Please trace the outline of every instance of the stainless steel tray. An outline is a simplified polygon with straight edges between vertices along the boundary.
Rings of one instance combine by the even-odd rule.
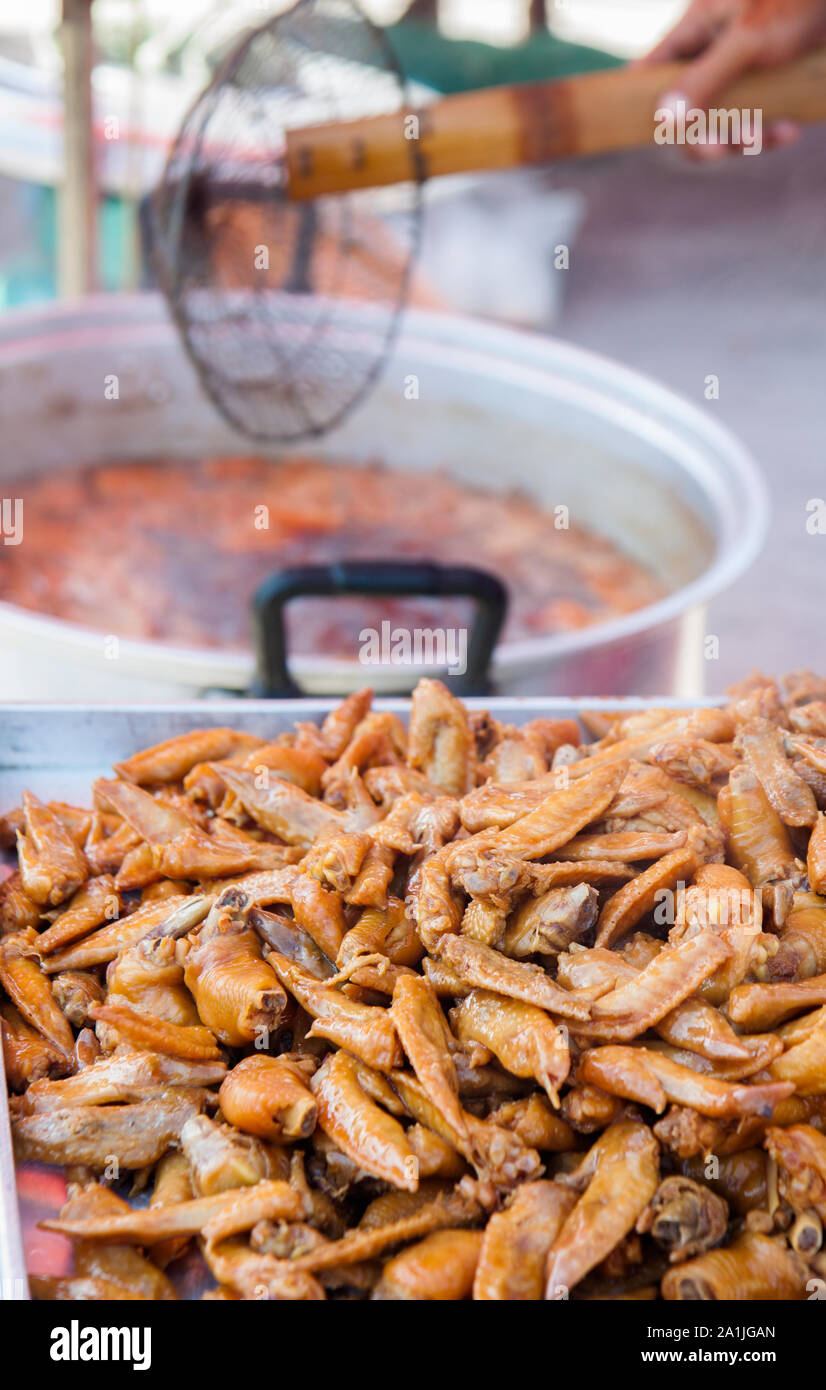
[[[111,770],[112,763],[146,747],[192,729],[227,725],[272,738],[292,727],[297,720],[319,720],[340,701],[309,699],[276,701],[228,701],[144,706],[0,705],[0,812],[17,805],[25,788],[42,797],[87,804],[91,781]],[[0,1300],[29,1298],[14,1171],[5,1081],[0,1088]],[[520,724],[538,716],[578,718],[585,710],[607,709],[686,708],[693,702],[667,697],[652,699],[625,699],[511,698],[467,699],[468,707],[490,710],[500,721]],[[392,710],[404,716],[410,711],[408,699],[376,700],[375,708]],[[706,698],[698,704],[717,703]]]

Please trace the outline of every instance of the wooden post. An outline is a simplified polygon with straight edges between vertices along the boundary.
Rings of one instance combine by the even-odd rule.
[[[64,152],[63,179],[58,202],[58,284],[61,297],[75,297],[89,292],[96,287],[97,239],[97,191],[95,175],[91,80],[92,50],[91,0],[62,0],[61,42],[64,64]]]
[[[530,0],[528,15],[528,27],[531,34],[547,30],[548,26],[546,0]]]
[[[431,23],[438,27],[438,13],[439,5],[438,0],[413,0],[405,13],[404,17]]]

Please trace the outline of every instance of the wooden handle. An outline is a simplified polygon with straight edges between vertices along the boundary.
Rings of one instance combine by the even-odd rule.
[[[682,63],[596,72],[550,83],[519,84],[448,96],[425,108],[348,123],[314,126],[287,133],[286,154],[289,196],[296,202],[334,193],[456,173],[542,164],[564,157],[603,153],[654,143],[656,104],[663,93],[680,90]],[[716,100],[716,109],[761,110],[764,125],[781,117],[810,123],[826,119],[826,47],[787,66],[748,73]]]

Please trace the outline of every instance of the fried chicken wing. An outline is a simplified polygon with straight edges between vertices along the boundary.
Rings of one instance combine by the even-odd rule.
[[[275,1027],[286,1004],[286,995],[272,969],[264,959],[259,939],[253,929],[223,932],[195,942],[186,954],[184,976],[187,987],[195,1000],[200,1017],[219,1041],[229,1046],[241,1046]]]
[[[400,1042],[417,1077],[433,1103],[460,1135],[467,1136],[464,1113],[458,1098],[458,1079],[451,1052],[455,1042],[434,990],[427,980],[417,974],[399,975],[395,984],[390,1012]]]
[[[114,769],[119,778],[138,785],[181,782],[196,764],[227,758],[245,750],[249,751],[264,743],[263,739],[226,728],[213,728],[182,735],[161,743],[115,765]]]
[[[330,1139],[361,1168],[403,1190],[415,1191],[418,1185],[418,1161],[399,1122],[373,1102],[360,1084],[356,1061],[343,1050],[329,1055],[313,1079],[311,1085],[318,1104],[318,1122]]]
[[[467,983],[474,987],[500,994],[572,1020],[586,1020],[591,1014],[591,1000],[559,987],[541,967],[510,959],[482,944],[468,938],[446,935],[439,940],[438,955]]]
[[[698,1113],[712,1117],[755,1114],[769,1117],[777,1103],[792,1094],[794,1086],[780,1081],[740,1085],[725,1082],[674,1062],[657,1051],[648,1048],[608,1045],[586,1052],[581,1065],[581,1073],[585,1080],[611,1093],[648,1106],[661,1114],[669,1101],[694,1108]]]
[[[779,1301],[806,1298],[807,1267],[783,1242],[755,1232],[745,1232],[726,1249],[710,1251],[669,1271],[662,1280],[662,1295],[667,1300],[740,1300]]]
[[[638,1219],[636,1228],[638,1232],[647,1233],[666,1251],[671,1264],[686,1260],[718,1244],[726,1233],[728,1222],[728,1206],[723,1198],[699,1183],[687,1177],[672,1174],[661,1182],[649,1206]]]
[[[317,1105],[309,1086],[314,1066],[311,1059],[304,1059],[301,1063],[285,1058],[260,1055],[245,1058],[238,1062],[222,1083],[218,1100],[225,1118],[238,1129],[268,1140],[302,1139],[311,1135],[317,1120]]]
[[[768,798],[753,769],[739,764],[730,774],[728,784],[718,795],[718,809],[734,865],[741,870],[755,888],[772,881],[784,878],[795,868],[795,857],[787,828]]]
[[[450,1014],[458,1039],[463,1042],[479,1042],[489,1049],[507,1070],[516,1076],[535,1079],[544,1089],[556,1107],[559,1103],[559,1089],[570,1071],[570,1056],[567,1038],[543,1010],[527,1003],[475,988]]]
[[[444,1230],[429,1235],[415,1245],[410,1246],[387,1262],[372,1297],[377,1300],[459,1301],[471,1297],[482,1244],[482,1233],[463,1230]]]
[[[0,1031],[17,1159],[64,1166],[69,1202],[46,1228],[70,1237],[75,1267],[32,1281],[37,1298],[158,1300],[187,1295],[205,1270],[219,1282],[205,1299],[490,1301],[805,1298],[826,1270],[826,896],[826,732],[824,683],[799,673],[782,686],[758,675],[734,690],[727,709],[613,711],[582,720],[599,741],[581,745],[577,723],[542,719],[511,725],[462,704],[438,681],[419,684],[409,726],[359,691],[323,720],[282,731],[193,730],[125,760],[93,787],[93,808],[31,797],[0,817],[0,847],[17,851],[17,868],[0,869]]]
[[[27,1024],[20,1012],[10,1002],[0,1006],[0,1038],[7,1082],[12,1091],[23,1091],[42,1080],[59,1076],[70,1069],[71,1062],[62,1049],[49,1042],[38,1032]]]
[[[402,1051],[391,1015],[387,1010],[364,1004],[317,980],[295,963],[275,951],[267,957],[283,985],[313,1018],[312,1036],[325,1038],[347,1049],[370,1066],[386,1071],[402,1064]]]
[[[588,935],[596,920],[598,911],[598,894],[594,887],[584,882],[571,887],[561,886],[552,887],[538,897],[526,899],[508,920],[502,943],[503,953],[518,959],[537,954],[549,955],[565,951],[572,942],[581,941]]]
[[[680,882],[689,880],[703,861],[696,842],[691,841],[683,847],[668,853],[618,890],[605,905],[599,919],[596,941],[597,946],[612,946],[654,908],[664,890],[673,891]]]
[[[225,764],[220,769],[221,778],[259,827],[276,835],[287,844],[308,848],[323,830],[348,829],[348,823],[345,815],[306,793],[300,787],[276,777],[268,777],[264,785],[259,785],[259,777],[251,771],[238,769]]]
[[[139,1168],[153,1164],[170,1148],[179,1142],[181,1130],[188,1119],[200,1110],[200,1104],[182,1089],[180,1095],[161,1094],[151,1101],[117,1106],[99,1105],[79,1105],[13,1118],[13,1134],[16,1153],[20,1159],[37,1159],[43,1162],[76,1165],[102,1170],[114,1159],[125,1168]]]
[[[304,1199],[286,1183],[278,1180],[263,1180],[251,1187],[234,1188],[174,1204],[128,1210],[122,1213],[77,1218],[71,1215],[45,1220],[42,1227],[73,1237],[88,1240],[115,1239],[132,1244],[147,1246],[179,1236],[201,1234],[207,1242],[215,1243],[250,1229],[260,1220],[287,1220],[300,1218],[304,1213]]]
[[[24,827],[17,835],[17,853],[22,886],[28,897],[37,905],[53,907],[65,901],[85,882],[89,875],[89,867],[82,851],[59,817],[30,792],[24,792],[22,800]]]
[[[76,1074],[57,1081],[44,1078],[30,1085],[21,1103],[20,1113],[47,1113],[52,1110],[76,1106],[99,1106],[148,1100],[158,1091],[170,1092],[169,1087],[206,1087],[218,1084],[224,1079],[227,1069],[224,1061],[191,1061],[146,1051],[119,1050],[109,1055],[102,1056]]]
[[[37,947],[38,937],[30,927],[26,931],[6,936],[0,942],[0,981],[9,997],[25,1020],[50,1043],[68,1058],[74,1046],[74,1037],[68,1021],[55,998],[51,983],[41,967]]]
[[[42,966],[47,973],[87,969],[111,961],[124,950],[145,939],[165,936],[174,937],[183,936],[204,919],[209,911],[211,900],[207,895],[197,894],[192,896],[178,895],[143,905],[127,916],[111,923],[72,945],[47,956]]]
[[[583,1193],[564,1221],[547,1255],[545,1278],[545,1299],[562,1298],[612,1251],[634,1225],[653,1197],[659,1181],[659,1145],[648,1127],[634,1121],[617,1121],[606,1130],[576,1170],[565,1179],[565,1185]]]
[[[113,921],[119,917],[122,904],[116,884],[111,875],[104,873],[82,885],[48,928],[39,934],[38,949],[41,955],[46,955],[70,945],[107,921]]]
[[[431,784],[454,796],[461,797],[473,787],[475,771],[475,743],[464,706],[441,681],[424,679],[418,683],[412,699],[407,752],[407,761],[411,769],[422,773]]]

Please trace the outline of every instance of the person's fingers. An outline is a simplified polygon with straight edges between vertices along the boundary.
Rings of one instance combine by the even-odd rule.
[[[731,158],[740,158],[747,155],[748,147],[741,143],[721,143],[711,138],[705,144],[685,145],[684,152],[692,162],[706,166],[721,162]],[[766,128],[762,133],[760,152],[779,150],[794,144],[798,141],[801,133],[800,128],[796,123],[788,120],[778,120]]]
[[[713,139],[709,139],[704,144],[686,145],[685,150],[687,157],[695,163],[707,165],[721,162],[729,157],[733,153],[739,152],[739,147],[735,146],[722,144]]]
[[[686,64],[680,76],[680,88],[690,107],[706,109],[741,75],[752,66],[761,51],[762,43],[759,35],[739,24],[733,24],[725,29],[700,55]]]
[[[657,63],[667,62],[694,56],[711,41],[717,28],[709,18],[691,9],[682,18],[649,52],[635,61],[634,67],[650,66]]]
[[[800,139],[801,131],[799,124],[790,120],[785,119],[773,122],[764,132],[763,143],[764,149],[778,149],[794,145]]]

